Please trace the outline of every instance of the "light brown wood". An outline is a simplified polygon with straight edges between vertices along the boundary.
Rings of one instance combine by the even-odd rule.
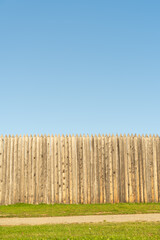
[[[137,135],[135,135],[134,140],[135,157],[135,193],[136,197],[135,200],[136,202],[140,202],[140,191],[139,187],[140,183],[139,178],[139,171],[140,173],[138,158],[138,140]]]
[[[94,178],[95,176],[94,171],[95,173],[94,166],[95,166],[94,163],[94,138],[92,134],[91,136],[91,203],[94,203],[94,187],[95,179]]]
[[[91,162],[90,147],[90,138],[88,134],[87,135],[87,191],[88,189],[87,193],[87,197],[88,199],[87,203],[90,204],[91,202]]]
[[[46,138],[47,144],[46,161],[47,159],[46,163],[47,169],[46,167],[46,172],[45,176],[46,180],[46,185],[45,183],[46,188],[47,192],[46,190],[46,196],[47,194],[45,201],[47,202],[45,203],[51,204],[52,200],[51,201],[52,195],[51,197],[52,192],[51,185],[51,151],[50,147],[51,149],[51,144],[50,140],[51,140],[49,133],[47,137]]]
[[[59,203],[59,193],[58,195],[59,188],[59,184],[58,169],[58,139],[56,134],[55,136],[55,203]]]
[[[132,189],[133,191],[132,186],[132,172],[131,157],[131,139],[129,134],[128,133],[127,140],[127,153],[128,167],[128,171],[127,169],[128,175],[128,182],[129,190],[128,188],[129,196],[129,202],[133,202],[133,193]]]
[[[103,133],[102,138],[102,203],[105,203],[104,198],[105,200],[105,138]]]
[[[66,182],[65,180],[66,191],[65,195],[66,197],[65,196],[66,201],[66,204],[69,204],[70,200],[69,195],[69,139],[67,134],[65,137],[65,165],[66,175],[65,173],[66,179],[65,178]]]
[[[7,151],[8,139],[7,135],[5,135],[4,142],[4,150],[3,165],[3,181],[2,196],[2,204],[4,205],[6,204],[6,200],[7,186],[7,166],[8,168],[7,163]]]
[[[160,139],[158,135],[156,135],[156,144],[157,158],[157,175],[158,189],[158,202],[160,202]]]
[[[29,142],[28,133],[25,138],[25,159],[24,170],[25,176],[24,174],[25,179],[24,184],[25,182],[24,187],[24,202],[27,203],[28,203],[28,171],[29,155]]]
[[[109,138],[106,134],[105,137],[105,187],[104,185],[105,189],[105,198],[104,202],[107,203],[111,202],[110,201],[110,197],[109,192],[110,194],[109,189],[110,184],[109,181]]]
[[[131,177],[132,193],[132,202],[135,202],[136,200],[136,191],[135,176],[135,149],[134,142],[134,138],[133,134],[131,134],[130,141],[131,145],[130,146],[131,151],[130,149],[131,153]]]
[[[70,134],[69,137],[69,203],[72,204],[73,203],[72,194],[72,138]]]
[[[109,199],[110,203],[113,203],[113,147],[112,138],[110,134],[109,135]]]
[[[117,187],[115,198],[115,202],[118,203],[120,202],[120,165],[119,150],[119,140],[118,135],[116,135],[115,140],[115,154],[116,166],[115,170],[116,168],[116,175],[115,173],[116,179],[116,189]]]
[[[98,190],[99,184],[98,186],[99,177],[98,170],[99,172],[98,163],[98,159],[97,161],[98,155],[98,141],[97,136],[95,133],[94,140],[94,168],[95,172],[93,173],[95,174],[94,179],[94,188],[95,186],[94,193],[94,203],[98,203],[99,202],[98,199],[99,201],[98,196]]]
[[[152,157],[152,149],[151,151],[152,145],[150,137],[146,136],[145,141],[146,139],[146,145],[147,143],[146,148],[146,184],[147,198],[147,202],[151,202],[152,200],[152,184],[151,180],[152,170],[152,162],[153,164]]]
[[[157,171],[157,155],[156,142],[156,138],[154,134],[153,137],[153,173],[154,189],[154,202],[158,202],[158,186]]]
[[[7,206],[9,203],[10,193],[9,189],[10,191],[10,158],[11,144],[11,138],[10,134],[8,138],[7,151],[7,169],[6,184],[6,193],[5,202]]]
[[[36,149],[36,135],[33,136],[32,147],[32,184],[31,199],[31,204],[35,204],[36,202],[36,156],[37,158]]]
[[[92,134],[90,138],[88,134],[81,136],[53,136],[48,135],[34,136],[10,136],[0,137],[0,205],[11,204],[19,202],[35,204],[44,203],[104,203],[133,202],[160,202],[160,140],[159,136],[143,136],[131,135],[125,136],[103,135],[93,136]]]
[[[125,181],[124,166],[124,144],[122,134],[120,134],[119,141],[119,159],[120,163],[119,170],[119,174],[120,174],[119,179],[120,189],[119,187],[120,202],[125,202]]]
[[[123,144],[124,148],[124,174],[125,178],[124,176],[125,182],[125,202],[129,202],[129,179],[128,175],[129,177],[128,166],[128,159],[127,150],[128,152],[127,148],[128,144],[127,146],[127,139],[125,133],[124,135],[124,146]]]
[[[61,155],[62,163],[62,203],[66,203],[66,175],[65,160],[65,140],[64,135],[62,135],[61,140],[61,151],[62,157]]]
[[[28,170],[28,203],[31,204],[32,198],[32,144],[33,138],[32,140],[32,135],[30,135],[29,138],[29,155]]]
[[[0,140],[0,206],[2,203],[2,194],[4,185],[3,184],[3,155],[4,157],[3,153],[4,155],[3,148],[3,135],[1,135]]]
[[[54,199],[55,193],[55,183],[54,179],[55,181],[54,175],[55,177],[55,163],[54,150],[55,152],[54,145],[54,137],[52,133],[51,138],[51,204],[54,204],[55,202],[55,197]]]
[[[14,146],[13,161],[13,183],[14,181],[13,188],[13,198],[12,203],[17,203],[18,201],[18,135],[16,135],[14,139]]]
[[[44,203],[46,199],[45,190],[46,192],[46,179],[45,172],[47,171],[46,168],[47,166],[46,165],[44,149],[45,145],[45,140],[46,136],[42,137],[44,136],[41,134],[39,142],[40,149],[39,152],[40,150],[39,166],[39,199],[40,203]],[[45,161],[45,164],[44,162]]]
[[[83,195],[84,193],[83,199],[83,203],[87,204],[88,199],[87,194],[87,146],[86,142],[87,144],[85,133],[83,136],[83,184],[84,188]]]
[[[143,183],[143,165],[142,150],[142,138],[139,134],[138,137],[138,151],[139,167],[139,173],[140,189],[140,202],[144,203],[142,202],[144,202],[144,198]]]
[[[102,139],[100,133],[98,136],[98,164],[99,170],[98,175],[99,173],[98,182],[98,203],[103,203],[103,199],[102,184]]]
[[[36,161],[36,201],[35,199],[37,205],[40,201],[39,196],[40,192],[39,188],[40,184],[39,180],[40,176],[39,170],[41,169],[39,168],[40,162],[40,138],[38,133],[37,138],[37,144],[36,148],[37,150],[36,154],[37,152]]]
[[[72,201],[74,204],[77,203],[77,151],[76,138],[73,133],[72,138]]]
[[[142,154],[143,170],[143,184],[144,200],[145,204],[147,201],[147,190],[146,175],[146,157],[147,153],[146,155],[147,141],[147,137],[145,138],[143,134],[142,137]]]
[[[14,135],[12,135],[11,140],[11,146],[10,161],[10,179],[9,194],[9,204],[13,204],[13,200],[14,186]]]

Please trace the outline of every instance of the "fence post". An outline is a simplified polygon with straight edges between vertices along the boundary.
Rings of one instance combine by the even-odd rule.
[[[97,174],[99,175],[98,180],[98,203],[102,203],[103,196],[101,195],[103,195],[102,190],[102,139],[100,133],[98,136],[98,169],[99,167],[98,172]]]
[[[4,182],[2,172],[3,174],[3,167],[4,169],[3,162],[3,156],[4,158],[3,152],[4,154],[3,149],[3,135],[1,135],[0,140],[0,206],[2,203],[2,194],[4,185],[3,182]]]
[[[135,190],[136,196],[136,202],[140,202],[140,198],[139,183],[140,183],[139,178],[140,169],[139,168],[138,149],[138,142],[137,135],[135,135],[134,140],[135,157],[135,184],[136,188],[135,186],[136,192]]]
[[[14,181],[13,188],[13,198],[12,202],[13,204],[18,202],[18,178],[17,180],[18,176],[18,135],[16,135],[14,141],[14,146],[13,161],[13,173],[14,171],[13,178],[13,183]]]
[[[153,168],[154,184],[154,202],[158,202],[158,188],[157,173],[157,155],[156,142],[156,138],[154,134],[153,137]]]

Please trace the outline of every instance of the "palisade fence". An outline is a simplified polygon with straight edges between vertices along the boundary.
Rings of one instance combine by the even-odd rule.
[[[158,135],[156,136],[118,135],[78,136],[71,135],[67,136],[62,135],[48,136],[44,135],[22,136],[0,136],[0,204],[5,205],[17,203],[29,203],[33,204],[46,203],[63,203],[67,204],[78,203],[107,203],[130,202],[160,202],[160,139]]]

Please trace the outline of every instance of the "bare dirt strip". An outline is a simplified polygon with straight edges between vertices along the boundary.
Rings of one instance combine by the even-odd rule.
[[[0,218],[0,226],[7,226],[26,225],[34,225],[53,224],[63,224],[82,223],[91,223],[110,222],[134,222],[138,221],[153,222],[160,222],[160,214],[129,214],[125,215],[105,215],[79,216],[75,216],[55,217],[49,217],[29,218]]]

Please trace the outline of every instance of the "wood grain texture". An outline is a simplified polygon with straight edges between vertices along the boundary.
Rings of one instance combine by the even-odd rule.
[[[83,135],[56,136],[36,135],[32,136],[24,135],[23,137],[16,135],[0,137],[0,205],[5,205],[17,203],[25,203],[36,204],[43,203],[52,204],[56,203],[71,204],[103,203],[134,202],[160,202],[160,140],[159,136],[151,135],[126,135],[122,136],[114,135],[92,135]]]

